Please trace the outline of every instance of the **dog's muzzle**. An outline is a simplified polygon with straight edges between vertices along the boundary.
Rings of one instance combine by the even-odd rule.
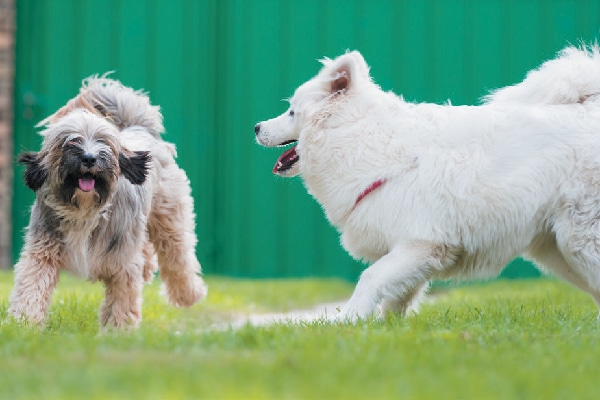
[[[296,151],[296,146],[294,145],[282,154],[277,160],[272,170],[274,174],[284,177],[289,177],[296,176],[298,173],[297,162],[299,161],[299,157]],[[281,147],[297,143],[297,139],[292,139],[286,140],[280,143],[269,144],[269,142],[264,140],[264,138],[261,139],[260,135],[261,131],[261,123],[257,123],[254,128],[257,141],[260,144],[267,147]]]

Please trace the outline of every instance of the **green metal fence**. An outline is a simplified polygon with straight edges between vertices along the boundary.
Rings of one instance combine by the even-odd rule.
[[[15,152],[38,148],[40,140],[33,125],[69,100],[77,91],[82,77],[114,70],[114,76],[130,86],[147,89],[154,103],[162,106],[167,132],[164,139],[177,143],[180,163],[189,174],[195,198],[199,241],[198,254],[206,273],[256,277],[279,276],[333,275],[354,279],[363,268],[340,248],[335,230],[328,225],[319,207],[307,193],[300,181],[279,179],[269,173],[279,151],[261,148],[254,143],[253,123],[279,114],[287,107],[282,100],[293,93],[294,88],[317,72],[319,57],[340,55],[347,49],[359,49],[370,63],[373,76],[384,89],[403,94],[408,100],[473,104],[490,89],[519,81],[525,73],[569,43],[595,40],[600,30],[600,1],[554,0],[355,0],[129,0],[96,1],[86,0],[18,0],[17,5],[17,69],[15,89]],[[33,196],[17,178],[14,190],[14,255],[18,255]],[[508,274],[530,273],[520,261]],[[23,171],[17,166],[16,177]]]

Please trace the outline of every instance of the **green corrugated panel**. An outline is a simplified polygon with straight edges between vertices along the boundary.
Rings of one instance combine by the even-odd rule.
[[[180,164],[188,171],[195,198],[199,242],[198,254],[206,272],[239,276],[267,277],[276,276],[334,275],[354,279],[362,268],[340,248],[336,231],[328,225],[318,204],[307,193],[299,179],[278,179],[269,172],[280,151],[260,147],[254,143],[253,124],[286,110],[285,100],[297,86],[315,74],[320,67],[316,60],[325,56],[334,57],[349,49],[361,50],[372,67],[373,78],[386,90],[393,90],[411,100],[473,104],[490,89],[514,83],[542,61],[549,58],[568,43],[593,40],[600,31],[600,1],[553,0],[432,0],[428,1],[362,0],[253,0],[137,0],[104,2],[102,7],[92,0],[60,0],[50,1],[20,0],[17,4],[17,72],[15,88],[15,151],[38,148],[40,140],[32,126],[74,96],[82,78],[114,69],[114,76],[128,85],[148,90],[154,103],[162,105],[167,131],[164,139],[177,143]],[[14,209],[14,252],[19,253],[33,195],[16,179]],[[512,276],[532,272],[519,261],[506,272]]]

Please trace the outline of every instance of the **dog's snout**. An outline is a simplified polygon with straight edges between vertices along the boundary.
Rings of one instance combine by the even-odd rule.
[[[96,162],[96,157],[93,155],[89,153],[86,153],[81,156],[81,161],[84,166],[88,168],[90,168],[94,166]]]
[[[260,123],[257,123],[254,128],[255,134],[258,135],[260,131]]]

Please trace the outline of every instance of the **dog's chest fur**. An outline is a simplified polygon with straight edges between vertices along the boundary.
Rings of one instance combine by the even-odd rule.
[[[97,279],[96,272],[104,260],[107,246],[104,241],[99,239],[95,232],[100,229],[99,224],[103,223],[104,214],[98,214],[91,218],[67,221],[62,223],[61,227],[63,243],[63,267],[74,274],[83,278]]]

